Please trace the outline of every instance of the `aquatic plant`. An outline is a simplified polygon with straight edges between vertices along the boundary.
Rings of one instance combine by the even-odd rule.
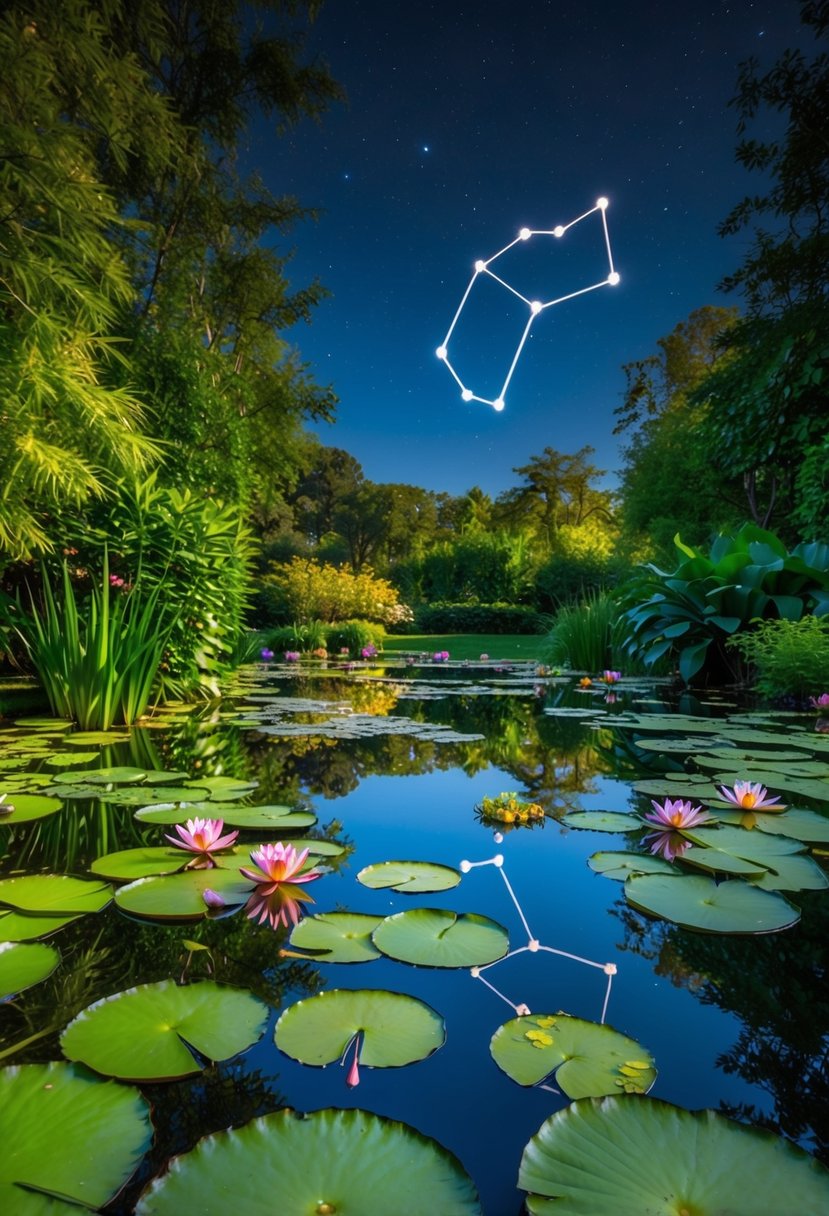
[[[769,796],[766,788],[760,784],[743,781],[736,781],[732,790],[724,786],[720,788],[722,794],[725,799],[744,810],[757,811],[785,811],[785,805],[776,801],[776,795]]]
[[[693,807],[690,800],[677,799],[673,800],[666,798],[663,804],[652,800],[654,811],[646,814],[645,819],[655,824],[661,829],[669,831],[697,826],[708,821],[712,817],[700,807]]]
[[[190,866],[202,868],[212,867],[215,863],[211,855],[222,849],[227,848],[234,844],[238,836],[238,831],[232,831],[222,837],[223,819],[187,819],[186,825],[175,824],[176,837],[165,833],[165,838],[176,847],[190,851],[196,855]]]

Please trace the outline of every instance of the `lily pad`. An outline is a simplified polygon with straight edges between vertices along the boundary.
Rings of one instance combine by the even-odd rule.
[[[592,870],[609,878],[625,880],[633,874],[648,874],[653,873],[673,875],[677,873],[676,867],[662,858],[647,854],[624,852],[603,851],[594,854],[588,858],[588,865]]]
[[[62,803],[59,799],[40,794],[10,793],[0,806],[0,825],[14,824],[44,818],[56,813],[62,809]]]
[[[829,817],[805,810],[791,809],[783,813],[746,812],[735,809],[724,812],[718,808],[716,814],[720,822],[752,830],[758,830],[766,834],[783,836],[806,843],[829,843]]]
[[[484,966],[504,956],[509,948],[507,931],[498,923],[478,914],[426,908],[420,908],[398,913],[384,919],[372,935],[375,946],[388,956],[414,965],[447,968]]]
[[[696,1216],[749,1216],[754,1213],[817,1213],[829,1209],[829,1174],[819,1163],[788,1141],[752,1127],[734,1123],[711,1111],[690,1112],[652,1098],[612,1098],[580,1100],[550,1116],[525,1148],[520,1167],[518,1185],[530,1193],[526,1205],[532,1216],[641,1216],[645,1213],[692,1213]]]
[[[112,888],[107,884],[93,880],[85,880],[63,875],[29,875],[0,880],[0,903],[20,911],[39,914],[68,915],[98,912],[108,904],[112,897]]]
[[[180,786],[163,785],[159,787],[150,787],[138,784],[128,787],[102,790],[99,796],[103,802],[117,805],[145,807],[160,804],[168,806],[178,803],[190,804],[203,802],[207,791]],[[186,817],[190,817],[191,811]]]
[[[252,885],[246,882],[236,870],[212,868],[185,871],[173,874],[140,878],[116,891],[115,903],[125,913],[142,918],[156,920],[177,920],[200,919],[206,916],[209,910],[204,898],[204,891],[209,888],[221,895],[228,905],[242,905],[252,890]]]
[[[40,944],[21,944],[4,942],[0,944],[0,1002],[42,981],[53,971],[60,961],[60,953],[52,947]]]
[[[97,744],[102,745],[108,745],[129,741],[129,732],[123,729],[108,731],[82,731],[74,732],[66,736],[66,742],[75,745],[84,746]]]
[[[564,816],[561,821],[562,825],[570,828],[619,833],[627,833],[641,830],[644,824],[633,815],[617,812],[599,811],[589,812],[574,812]]]
[[[357,874],[357,878],[364,886],[374,889],[393,889],[402,893],[420,893],[435,892],[449,889],[458,885],[461,879],[460,872],[453,868],[435,863],[411,861],[388,861],[367,866]]]
[[[323,1066],[341,1059],[349,1046],[359,1036],[359,1062],[369,1067],[400,1067],[426,1058],[440,1048],[445,1040],[444,1021],[436,1011],[420,1000],[401,993],[379,990],[341,990],[333,989],[298,1002],[283,1012],[275,1027],[275,1040],[277,1047],[291,1057],[305,1064]]]
[[[715,933],[753,934],[775,932],[791,927],[800,919],[800,910],[779,895],[757,889],[754,885],[738,880],[725,881],[718,884],[712,879],[696,875],[671,877],[660,875],[644,875],[631,877],[625,884],[625,895],[629,904],[638,909],[689,928]]]
[[[474,1185],[454,1155],[408,1126],[361,1110],[320,1110],[304,1116],[287,1109],[257,1119],[243,1127],[205,1137],[190,1154],[173,1158],[167,1171],[140,1199],[135,1216],[175,1216],[197,1209],[201,1216],[227,1216],[229,1194],[233,1195],[233,1207],[247,1216],[274,1216],[274,1195],[281,1213],[381,1213],[386,1216],[480,1216],[481,1208]]]
[[[46,937],[78,919],[78,915],[64,916],[50,916],[31,914],[0,908],[0,942],[12,942],[35,941]]]
[[[491,1038],[490,1051],[497,1065],[519,1085],[534,1086],[549,1078],[570,1098],[596,1097],[623,1092],[646,1093],[652,1086],[657,1075],[652,1056],[636,1041],[607,1026],[559,1013],[555,1015],[537,1014],[515,1018],[502,1025]]]
[[[98,753],[82,752],[75,753],[71,752],[62,752],[58,753],[53,753],[45,757],[45,763],[50,767],[58,767],[63,768],[67,765],[87,763],[97,758]]]
[[[206,981],[181,987],[168,979],[160,983],[142,985],[96,1002],[71,1021],[61,1036],[61,1047],[67,1058],[84,1063],[97,1072],[123,1080],[168,1080],[200,1073],[209,1061],[227,1060],[245,1050],[262,1036],[268,1021],[268,1008],[250,993]]]
[[[149,1146],[152,1134],[148,1106],[137,1090],[97,1078],[70,1064],[28,1064],[0,1071],[0,1140],[4,1146],[0,1159],[0,1208],[11,1216],[68,1216],[79,1211],[99,1210],[127,1181]]]
[[[153,875],[173,874],[183,869],[188,862],[194,860],[194,855],[181,849],[161,846],[129,849],[111,853],[96,859],[90,866],[91,872],[108,879],[120,881],[130,881]]]
[[[169,800],[162,805],[154,807],[150,806],[136,812],[135,817],[142,822],[168,825],[183,824],[195,815],[222,818],[226,827],[243,829],[279,831],[312,827],[318,820],[312,812],[294,810],[288,806],[274,805],[250,806],[238,806],[234,804],[200,802],[183,807],[171,806]]]
[[[356,913],[342,913],[332,912],[305,917],[295,926],[290,937],[290,944],[312,954],[316,962],[354,963],[371,961],[382,956],[371,940],[371,935],[383,918]]]
[[[208,790],[212,797],[226,798],[229,800],[246,795],[258,786],[258,781],[248,781],[223,775],[202,777],[189,780],[185,784]]]

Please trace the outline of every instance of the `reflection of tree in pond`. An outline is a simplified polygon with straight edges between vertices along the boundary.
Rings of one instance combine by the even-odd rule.
[[[752,1103],[720,1104],[725,1114],[769,1129],[803,1144],[829,1165],[829,992],[826,981],[829,970],[829,906],[823,892],[800,892],[796,898],[803,909],[802,921],[787,933],[752,936],[697,934],[660,921],[650,921],[627,907],[616,910],[626,930],[623,948],[653,960],[655,972],[688,989],[703,1003],[734,1014],[743,1024],[735,1044],[716,1061],[719,1067],[768,1093],[774,1108],[770,1113],[758,1112]]]

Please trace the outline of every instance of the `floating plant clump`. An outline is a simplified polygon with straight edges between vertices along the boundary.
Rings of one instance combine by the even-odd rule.
[[[482,819],[510,825],[530,825],[544,821],[544,810],[539,804],[522,800],[515,792],[505,792],[493,797],[485,796],[477,806],[476,810]]]

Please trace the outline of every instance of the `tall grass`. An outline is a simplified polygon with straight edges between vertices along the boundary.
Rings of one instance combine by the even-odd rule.
[[[131,724],[146,711],[157,677],[174,618],[164,611],[161,603],[162,583],[146,594],[139,588],[114,592],[110,585],[108,560],[105,553],[100,590],[94,586],[88,599],[79,606],[66,564],[62,572],[62,598],[56,595],[46,577],[43,583],[43,601],[40,607],[31,596],[31,612],[17,628],[55,715],[73,718],[83,729],[105,730],[115,724]]]
[[[606,592],[594,592],[580,604],[563,606],[557,613],[551,630],[541,648],[543,659],[551,665],[590,672],[597,672],[614,667],[618,656],[619,612],[616,600]]]

